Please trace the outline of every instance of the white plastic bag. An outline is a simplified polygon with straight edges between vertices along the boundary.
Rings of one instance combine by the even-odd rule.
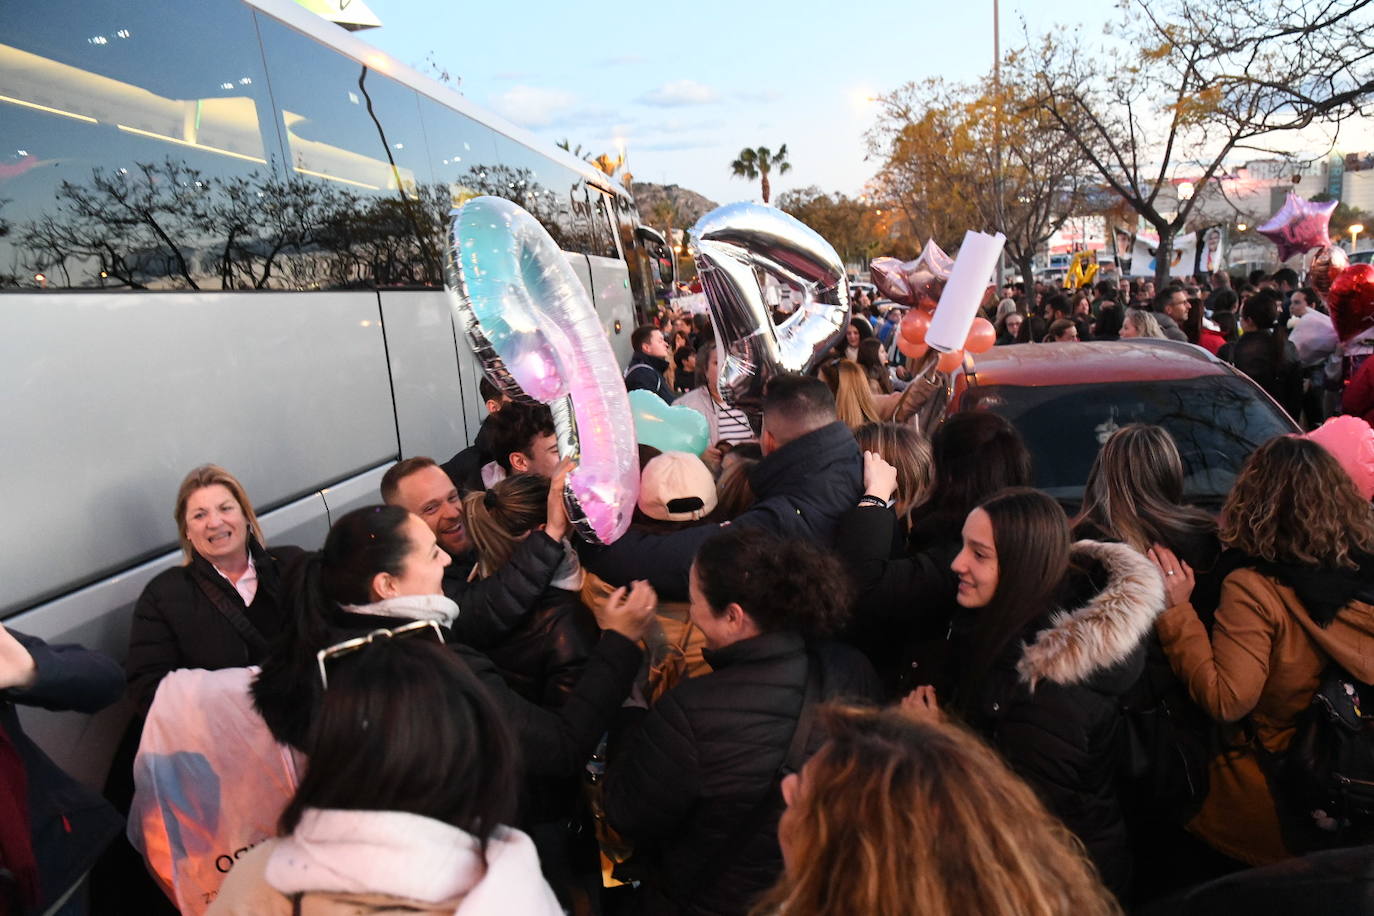
[[[233,864],[253,846],[276,835],[276,820],[297,789],[298,763],[291,749],[277,743],[253,706],[249,688],[258,668],[214,670],[178,670],[163,679],[150,709],[134,765],[135,793],[128,821],[128,838],[144,857],[152,873],[183,914],[199,916],[208,908]]]

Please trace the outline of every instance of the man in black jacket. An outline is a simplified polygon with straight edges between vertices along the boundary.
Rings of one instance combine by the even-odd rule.
[[[468,581],[476,558],[463,521],[462,502],[455,485],[431,458],[421,456],[402,460],[387,471],[380,486],[384,503],[400,506],[423,520],[433,530],[441,548],[454,560],[444,571],[442,586],[445,595],[459,605],[461,611],[452,628],[456,640],[480,649],[495,645],[527,616],[551,581],[565,554],[561,541],[568,531],[566,512],[551,511],[544,531],[534,531],[517,546],[509,561],[490,578]],[[562,507],[561,484],[550,489],[560,495],[557,506]]]
[[[836,419],[834,397],[820,379],[786,374],[771,380],[764,395],[761,445],[765,457],[750,472],[750,482],[757,502],[733,521],[733,525],[762,527],[786,538],[797,538],[830,547],[840,516],[853,505],[863,490],[861,453],[849,428]],[[689,571],[698,546],[719,529],[717,525],[705,525],[666,534],[652,534],[633,528],[609,547],[583,547],[583,565],[614,586],[638,579],[647,579],[664,600],[684,600],[687,596]]]
[[[495,460],[491,432],[493,415],[499,412],[511,400],[501,390],[484,375],[478,384],[488,415],[484,419],[471,445],[461,450],[440,467],[462,493],[484,489],[481,478],[482,467]]]
[[[651,391],[670,405],[676,396],[665,375],[668,368],[669,348],[662,331],[652,326],[641,326],[632,333],[631,342],[634,353],[625,372],[626,388],[630,391],[641,389]]]
[[[0,866],[0,912],[48,913],[75,887],[103,850],[122,831],[122,820],[108,803],[63,772],[24,733],[15,708],[16,704],[59,710],[93,713],[117,701],[124,690],[124,672],[118,663],[103,654],[74,645],[49,646],[42,640],[0,627]]]

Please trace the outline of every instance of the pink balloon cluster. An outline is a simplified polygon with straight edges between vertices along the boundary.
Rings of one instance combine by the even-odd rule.
[[[925,338],[942,292],[953,267],[954,260],[932,240],[928,241],[921,255],[913,260],[904,262],[892,257],[879,257],[870,261],[870,274],[880,293],[895,302],[914,307],[905,317],[900,326],[897,347],[904,355],[914,359],[924,356],[928,349]],[[976,354],[985,352],[994,345],[996,337],[995,327],[983,317],[975,318],[962,349],[941,354],[936,368],[949,373],[962,364],[965,351]]]

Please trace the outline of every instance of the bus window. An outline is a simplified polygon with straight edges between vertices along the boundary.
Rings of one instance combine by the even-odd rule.
[[[264,16],[257,16],[292,183],[307,187],[319,204],[315,251],[296,265],[298,271],[311,270],[310,282],[317,288],[366,287],[442,287],[443,221],[450,205],[448,188],[435,182],[420,116],[418,93],[373,68],[351,60],[312,39]]]
[[[251,12],[235,2],[201,5],[183,15],[164,5],[57,0],[10,0],[0,5],[0,229],[0,288],[231,289],[256,286],[269,271],[264,257],[242,241],[266,231],[266,220],[255,191],[274,184],[280,150]]]
[[[477,121],[436,101],[422,96],[419,101],[422,121],[430,155],[430,166],[436,181],[448,189],[450,206],[456,206],[480,192],[476,186],[482,182],[481,173],[490,170],[497,162],[495,131]]]
[[[590,254],[611,258],[621,258],[616,242],[614,221],[611,212],[611,199],[607,193],[589,185],[588,188],[592,204],[590,209],[589,234]]]
[[[496,140],[500,163],[499,180],[484,182],[484,192],[509,199],[523,207],[537,218],[564,251],[585,252],[585,231],[582,217],[569,190],[581,186],[581,177],[572,170],[503,135],[497,135]]]

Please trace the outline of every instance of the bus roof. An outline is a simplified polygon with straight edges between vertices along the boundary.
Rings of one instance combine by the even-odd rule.
[[[243,0],[246,4],[326,45],[357,62],[399,82],[495,130],[513,140],[577,172],[601,190],[629,198],[630,192],[597,168],[469,100],[460,93],[372,46],[344,28],[309,11],[292,0]]]

